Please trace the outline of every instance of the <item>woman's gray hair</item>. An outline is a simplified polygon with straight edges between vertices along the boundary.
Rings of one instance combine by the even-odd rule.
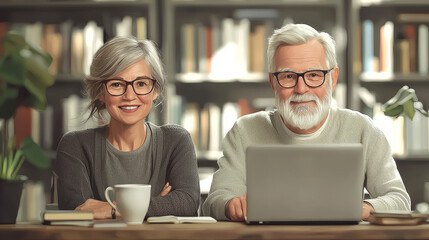
[[[322,45],[324,49],[325,53],[326,60],[326,64],[329,69],[333,67],[337,67],[337,63],[335,47],[335,42],[333,38],[327,33],[323,32],[319,32],[310,26],[305,24],[287,24],[281,28],[274,31],[274,33],[269,39],[268,43],[267,56],[268,68],[270,72],[276,72],[275,66],[274,59],[277,48],[283,44],[292,45],[304,44],[312,40],[318,40]]]
[[[90,110],[89,118],[90,118],[97,113],[99,118],[102,118],[101,113],[106,107],[104,103],[99,100],[104,92],[104,85],[102,81],[118,74],[133,64],[143,59],[152,71],[152,78],[156,80],[156,83],[153,89],[158,96],[156,101],[161,104],[163,97],[163,92],[166,86],[166,79],[163,66],[159,52],[154,42],[147,40],[138,40],[133,37],[116,37],[105,43],[95,54],[90,69],[90,75],[85,78],[84,81],[86,85],[86,93],[90,99],[90,103],[88,107]]]

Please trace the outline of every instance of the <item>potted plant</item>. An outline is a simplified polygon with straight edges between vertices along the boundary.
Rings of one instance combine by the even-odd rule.
[[[405,85],[389,100],[382,106],[382,110],[386,116],[397,117],[401,115],[404,115],[408,117],[412,120],[414,117],[416,110],[428,118],[429,116],[428,112],[423,109],[423,103],[419,102],[414,89],[410,88]]]
[[[0,158],[0,223],[15,223],[19,205],[24,179],[23,177],[18,175],[20,169],[24,161],[26,161],[40,168],[49,168],[51,163],[50,159],[44,153],[40,146],[35,143],[30,137],[26,137],[22,142],[17,149],[14,136],[9,136],[9,131],[8,127],[10,119],[14,116],[17,108],[21,106],[31,107],[38,110],[44,110],[47,104],[46,95],[46,88],[54,83],[54,77],[48,72],[48,68],[52,61],[51,56],[42,50],[28,44],[22,36],[16,33],[10,32],[5,34],[2,40],[2,52],[0,56],[0,123],[1,127]]]

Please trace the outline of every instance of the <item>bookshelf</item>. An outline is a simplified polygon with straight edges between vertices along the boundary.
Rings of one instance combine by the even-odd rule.
[[[391,144],[397,166],[412,201],[412,209],[419,202],[427,201],[427,197],[423,195],[425,182],[429,181],[426,174],[429,164],[429,120],[417,113],[412,122],[403,118],[394,119],[383,115],[379,110],[380,105],[390,99],[402,86],[407,85],[415,90],[419,100],[424,104],[426,110],[429,105],[429,79],[428,66],[429,52],[428,48],[429,44],[428,34],[429,20],[429,2],[424,0],[411,0],[407,1],[391,0],[370,1],[366,0],[354,0],[350,2],[349,41],[349,54],[351,63],[348,67],[352,83],[349,87],[348,99],[351,104],[351,108],[365,113],[369,112],[374,114],[374,119],[385,132],[388,139],[392,140]],[[366,102],[361,99],[361,87],[366,88],[372,95],[374,102],[379,103],[374,106],[368,106]]]
[[[40,113],[33,112],[33,119],[46,117],[45,112],[50,112],[49,119],[43,119],[47,122],[47,127],[53,128],[50,134],[43,134],[43,126],[39,124],[41,128],[37,136],[32,136],[47,150],[55,150],[59,141],[64,133],[75,128],[65,128],[65,100],[72,96],[80,100],[84,99],[83,88],[83,78],[89,71],[89,67],[93,54],[104,42],[118,35],[134,35],[141,39],[148,38],[158,43],[160,37],[158,20],[158,2],[154,0],[131,0],[127,1],[113,0],[91,0],[57,1],[42,0],[28,1],[14,1],[0,0],[0,27],[4,30],[14,30],[23,34],[30,43],[40,46],[52,55],[53,61],[50,70],[57,80],[52,87],[48,88],[46,93],[50,110]],[[78,109],[75,118],[82,120],[82,109]],[[50,139],[48,144],[43,143],[43,139]],[[34,117],[34,114],[40,114],[42,117]]]
[[[338,61],[341,69],[346,69],[347,64],[346,49],[346,4],[340,0],[293,0],[289,1],[275,0],[260,1],[256,0],[243,1],[225,0],[164,0],[163,5],[163,35],[162,42],[165,61],[170,83],[169,104],[165,115],[169,122],[183,125],[191,133],[201,166],[208,166],[207,161],[213,161],[212,166],[216,167],[216,161],[221,152],[220,140],[240,115],[274,107],[274,95],[269,83],[265,52],[268,38],[274,30],[289,22],[309,24],[319,30],[331,33],[337,42]],[[340,96],[345,96],[347,82],[346,78],[347,70],[340,73]],[[346,98],[338,97],[339,105],[346,106]]]
[[[420,102],[427,108],[429,104],[429,48],[429,2],[421,0],[400,1],[396,0],[369,1],[365,0],[354,0],[351,5],[351,19],[352,27],[350,40],[352,61],[350,67],[353,81],[351,98],[352,108],[364,112],[371,110],[372,106],[368,106],[360,100],[359,90],[362,86],[370,91],[377,103],[384,103],[392,97],[404,84],[415,89]],[[403,150],[399,159],[405,160],[414,156],[425,156],[429,160],[429,140],[428,119],[418,116],[412,123],[406,120],[401,124],[387,131],[403,132]]]

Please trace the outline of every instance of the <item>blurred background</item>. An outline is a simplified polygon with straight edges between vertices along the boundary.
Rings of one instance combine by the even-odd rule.
[[[83,91],[83,77],[88,73],[93,54],[105,42],[113,37],[133,35],[140,39],[150,39],[156,42],[161,51],[167,74],[168,84],[163,103],[153,108],[147,120],[159,125],[172,123],[184,126],[191,134],[196,148],[200,173],[202,198],[206,196],[210,187],[212,174],[217,168],[217,160],[221,154],[221,140],[239,116],[274,107],[274,95],[268,80],[266,61],[267,39],[275,29],[286,23],[306,23],[321,31],[327,32],[335,38],[340,72],[339,80],[334,96],[336,105],[359,111],[370,116],[386,135],[392,148],[396,162],[412,201],[412,209],[418,203],[429,201],[428,183],[429,179],[429,123],[427,118],[417,113],[413,120],[387,117],[381,111],[381,105],[389,99],[404,85],[414,88],[423,106],[429,106],[429,2],[424,0],[271,0],[80,0],[13,0],[0,0],[0,37],[10,30],[19,31],[33,46],[39,46],[51,54],[53,61],[49,71],[57,78],[55,84],[47,90],[48,108],[41,112],[28,108],[20,108],[13,121],[17,138],[31,136],[55,162],[57,144],[65,132],[97,126],[103,123],[96,119],[85,121],[88,115],[86,108],[88,101]],[[39,209],[47,203],[55,202],[55,179],[50,170],[40,170],[26,164],[20,173],[29,177],[21,203],[20,218],[25,220],[40,219]]]

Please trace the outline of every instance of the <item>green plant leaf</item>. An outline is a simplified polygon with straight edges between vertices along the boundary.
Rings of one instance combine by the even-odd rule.
[[[18,105],[18,101],[17,103],[16,99],[18,96],[18,88],[14,87],[9,87],[6,91],[6,89],[0,92],[0,118],[7,119],[11,118],[14,114]]]
[[[0,58],[0,80],[5,79],[7,84],[0,83],[0,114],[0,118],[9,118],[13,116],[18,106],[22,105],[31,107],[40,110],[44,110],[47,104],[46,93],[46,88],[54,84],[55,78],[49,73],[48,68],[52,61],[52,57],[46,52],[36,46],[32,46],[26,42],[24,38],[19,34],[13,32],[9,32],[3,36],[3,54]],[[14,95],[4,93],[13,92]]]
[[[3,46],[3,54],[7,55],[11,53],[10,52],[17,48],[20,49],[25,48],[29,48],[29,46],[22,35],[16,32],[11,31],[9,32],[3,36],[2,42]]]
[[[18,85],[23,85],[26,73],[24,61],[23,57],[20,54],[20,50],[15,48],[15,49],[10,50],[10,54],[6,55],[5,53],[0,59],[0,78],[11,84]]]
[[[22,142],[20,150],[21,150],[23,155],[28,162],[40,168],[49,168],[51,165],[51,159],[47,157],[39,145],[36,144],[30,137],[26,137]]]
[[[422,108],[416,108],[416,110],[422,114],[427,117],[429,117],[429,112],[425,110]]]
[[[41,88],[45,88],[54,84],[54,77],[49,73],[48,68],[50,63],[46,58],[41,55],[37,55],[31,52],[23,51],[20,53],[23,55],[24,59],[25,66],[27,70],[27,77],[39,87]]]
[[[395,117],[399,116],[403,111],[403,107],[402,105],[398,105],[394,108],[390,108],[385,110],[384,113],[386,116]]]
[[[408,101],[403,104],[404,108],[404,114],[410,118],[412,120],[414,116],[416,111],[414,107],[414,102],[411,100]]]
[[[43,110],[45,109],[47,104],[46,95],[46,91],[44,86],[37,85],[36,81],[32,81],[27,78],[24,84],[30,95],[28,96],[24,99],[23,100],[22,104],[26,106],[32,107],[39,110]]]

